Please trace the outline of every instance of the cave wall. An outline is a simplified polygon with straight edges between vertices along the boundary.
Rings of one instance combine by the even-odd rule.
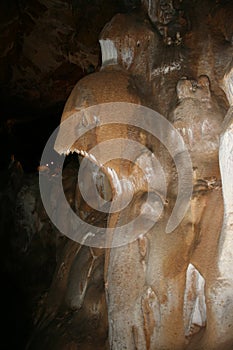
[[[73,113],[73,109],[99,102],[126,100],[143,104],[163,114],[182,132],[190,151],[195,168],[196,190],[191,206],[197,217],[189,216],[172,238],[163,239],[164,222],[157,225],[156,232],[162,233],[154,238],[154,231],[130,245],[106,255],[104,251],[80,245],[63,237],[52,227],[48,226],[48,219],[42,208],[36,185],[37,178],[29,179],[19,171],[13,158],[7,176],[12,178],[6,190],[2,192],[5,199],[13,191],[9,201],[19,215],[15,219],[13,211],[10,215],[16,222],[16,228],[11,228],[13,241],[16,232],[19,237],[16,246],[6,240],[12,254],[19,249],[18,260],[33,275],[38,268],[38,279],[32,280],[32,290],[27,286],[31,283],[26,279],[26,295],[38,295],[28,310],[36,310],[34,320],[35,329],[27,348],[76,349],[108,348],[110,339],[111,348],[178,348],[194,348],[212,349],[216,346],[231,348],[231,337],[225,334],[224,311],[221,317],[213,306],[205,305],[204,290],[206,299],[213,297],[213,281],[216,277],[217,241],[227,233],[225,227],[220,237],[223,212],[223,206],[218,159],[218,141],[221,130],[221,124],[231,103],[230,85],[232,52],[232,4],[227,1],[214,3],[210,1],[168,2],[162,12],[149,1],[142,1],[142,8],[137,1],[112,2],[110,6],[104,2],[65,2],[44,0],[36,2],[17,2],[11,7],[5,3],[4,30],[1,37],[4,47],[1,63],[3,108],[2,131],[9,133],[9,125],[14,130],[21,126],[21,130],[31,123],[30,134],[39,119],[41,124],[40,132],[47,131],[47,119],[53,117],[54,122],[49,129],[58,123],[63,105],[75,84],[79,81],[67,103],[63,115],[64,119]],[[75,186],[76,166],[71,162],[65,173],[67,196],[74,209],[84,212],[88,220],[95,220],[106,224],[106,218],[85,207]],[[192,139],[184,130],[191,130],[194,134],[208,120],[209,128],[204,136]],[[176,306],[168,290],[179,291],[184,290],[184,303],[179,299]],[[218,267],[226,280],[230,272],[220,251],[220,263]],[[15,272],[15,264],[8,256],[6,260],[10,267],[4,268],[12,277]],[[222,177],[230,175],[230,166],[226,169],[223,155]],[[131,216],[130,209],[117,219],[122,223]],[[51,172],[56,183],[56,169],[44,168],[44,176]],[[219,214],[211,224],[211,214],[218,205]],[[168,261],[163,257],[168,246],[173,247]],[[226,154],[225,138],[223,134],[221,153]],[[105,41],[114,43],[116,50],[109,50]],[[231,111],[225,130],[231,131]],[[158,285],[162,274],[168,281],[162,286]],[[19,185],[11,181],[16,171],[16,177],[21,178]],[[211,146],[214,153],[207,157],[204,151]],[[135,207],[139,206],[143,199],[139,196],[135,200]],[[114,225],[116,218],[110,216],[107,224]],[[186,230],[191,224],[196,227],[185,236]],[[121,166],[113,163],[116,173],[121,172]],[[231,285],[226,290],[226,299],[231,296]],[[130,270],[133,277],[130,285],[127,278]],[[150,146],[156,154],[156,146],[149,140]],[[180,320],[179,314],[184,314],[184,327]],[[7,223],[3,221],[2,230],[5,234]],[[101,142],[105,133],[95,136]],[[229,325],[231,320],[231,310],[229,307],[228,319]],[[102,61],[98,44],[99,36],[102,53]],[[46,139],[40,136],[39,141],[42,145]],[[32,147],[33,141],[29,140],[26,147]],[[132,294],[132,286],[135,282],[137,287]],[[39,111],[36,115],[28,116],[35,110]],[[216,289],[220,294],[222,289],[216,284]],[[166,247],[158,252],[156,246]],[[226,241],[222,238],[221,251]],[[157,265],[157,271],[153,270],[154,261]],[[109,319],[114,320],[109,330]],[[205,253],[210,261],[206,265]],[[158,309],[166,316],[161,318]],[[214,182],[208,181],[214,177],[218,180]],[[107,130],[112,136],[115,130]],[[170,200],[174,205],[173,192]],[[89,90],[88,98],[83,92]],[[42,278],[45,269],[46,281]],[[168,327],[172,323],[176,323],[175,327]],[[214,231],[216,240],[211,239]],[[24,275],[20,268],[19,276]],[[209,246],[206,254],[205,245]]]

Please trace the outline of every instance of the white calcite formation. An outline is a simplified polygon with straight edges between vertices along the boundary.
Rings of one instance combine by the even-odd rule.
[[[184,298],[184,316],[185,336],[191,336],[196,331],[200,328],[206,326],[206,312],[205,289],[205,281],[203,277],[195,267],[191,264],[188,265],[186,276],[186,284]]]
[[[102,59],[102,67],[107,66],[112,64],[113,65],[117,64],[118,60],[118,55],[116,47],[114,41],[113,41],[109,39],[100,39],[99,42],[101,47]]]
[[[224,78],[224,85],[226,94],[230,103],[230,107],[225,118],[221,135],[220,140],[219,158],[222,182],[222,186],[224,205],[224,213],[223,224],[219,243],[218,256],[218,263],[219,275],[217,279],[216,284],[213,290],[213,297],[215,302],[213,306],[214,314],[214,332],[213,337],[217,343],[227,344],[231,341],[233,332],[233,250],[233,74],[232,67],[226,74]]]
[[[229,67],[228,68],[227,72],[225,74],[223,79],[222,86],[227,97],[230,105],[233,106],[233,59]]]

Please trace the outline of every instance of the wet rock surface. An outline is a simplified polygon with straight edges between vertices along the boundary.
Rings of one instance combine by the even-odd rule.
[[[4,348],[9,349],[20,343],[18,349],[84,349],[143,349],[231,350],[233,346],[232,217],[232,53],[232,5],[230,1],[141,1],[110,2],[102,1],[87,2],[82,1],[36,0],[32,2],[20,1],[10,4],[2,3],[3,28],[0,39],[3,48],[0,60],[1,85],[3,104],[1,125],[2,143],[11,147],[6,153],[1,178],[1,236],[3,244],[1,260],[3,279],[11,293],[2,292],[6,318]],[[62,173],[64,191],[71,208],[88,222],[98,227],[113,227],[126,224],[141,212],[148,219],[151,212],[143,207],[146,195],[144,180],[138,168],[140,164],[145,168],[154,164],[147,153],[142,153],[133,166],[120,160],[111,161],[102,167],[97,186],[106,198],[111,198],[115,190],[116,179],[127,179],[133,183],[135,194],[129,206],[120,212],[107,215],[91,208],[83,199],[77,181],[79,165],[83,158],[90,160],[88,171],[96,177],[96,164],[92,164],[90,148],[109,138],[120,136],[140,141],[157,155],[166,172],[167,196],[163,214],[147,234],[125,246],[109,249],[93,248],[75,242],[62,235],[49,220],[40,198],[36,168],[39,164],[40,153],[49,135],[60,119],[65,120],[81,109],[99,103],[119,101],[131,102],[147,106],[163,114],[181,134],[189,151],[193,166],[193,193],[187,213],[178,227],[170,234],[165,234],[166,225],[176,201],[177,191],[177,173],[167,151],[152,136],[133,128],[109,126],[95,130],[79,140],[71,149],[67,149],[62,137],[58,135],[56,149],[60,153],[78,152],[69,156]],[[68,228],[66,208],[59,206],[61,195],[55,191],[58,171],[53,158],[37,169],[52,183],[46,197],[51,199],[56,217]],[[24,173],[22,166],[11,154],[25,154],[31,150],[31,156],[22,159],[26,164],[33,159],[32,174]],[[155,176],[153,190],[155,202],[159,200],[160,178]],[[15,341],[8,336],[10,328],[16,333]],[[84,127],[94,122],[86,117]],[[16,106],[20,106],[20,113],[14,114]],[[21,143],[21,153],[17,153],[17,146]],[[39,133],[38,141],[34,136],[37,129]]]

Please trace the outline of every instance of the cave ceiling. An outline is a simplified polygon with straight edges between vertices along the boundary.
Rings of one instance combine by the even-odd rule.
[[[141,12],[146,21],[150,21],[162,39],[162,33],[159,26],[150,18],[141,4],[148,1],[130,0],[31,0],[14,0],[10,1],[1,1],[0,6],[1,29],[0,34],[0,87],[2,106],[0,113],[0,128],[2,145],[9,149],[6,159],[7,162],[12,153],[22,161],[28,151],[28,145],[33,145],[34,150],[40,147],[35,164],[39,162],[39,156],[44,144],[51,132],[58,124],[65,103],[74,86],[80,79],[89,74],[100,70],[101,64],[100,46],[98,41],[101,31],[105,25],[116,13]],[[227,101],[224,93],[219,86],[222,71],[217,68],[226,65],[232,46],[233,29],[232,20],[232,1],[191,0],[183,1],[173,1],[174,7],[182,10],[181,22],[182,50],[196,54],[200,39],[212,33],[222,45],[217,49],[227,53],[219,59],[215,59],[215,68],[206,66],[206,72],[212,81],[212,87],[226,111]],[[25,144],[25,137],[21,139],[23,133],[32,134],[32,124],[35,119],[38,124],[37,133],[41,135],[39,140],[32,139],[26,140],[26,145],[18,155],[18,144]],[[165,64],[173,48],[167,47],[159,53],[156,64],[161,65]],[[190,74],[189,78],[196,78],[198,74],[194,64],[186,69]],[[176,31],[177,20],[174,25],[170,25],[168,31]],[[206,54],[211,55],[211,51],[207,46]],[[171,88],[175,91],[175,81]],[[199,35],[192,34],[197,30]]]

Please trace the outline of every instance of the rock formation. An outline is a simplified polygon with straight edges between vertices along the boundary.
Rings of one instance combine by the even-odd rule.
[[[233,102],[232,27],[229,14],[233,9],[231,2],[220,2],[213,6],[211,1],[174,1],[142,0],[138,11],[115,15],[102,29],[99,40],[102,54],[102,68],[78,81],[67,100],[61,119],[61,125],[55,143],[55,150],[62,155],[77,153],[80,161],[79,173],[84,171],[84,185],[74,180],[75,174],[66,167],[63,173],[66,197],[72,209],[81,219],[98,228],[107,228],[109,244],[99,246],[86,239],[93,232],[86,232],[82,241],[65,240],[59,249],[56,268],[50,288],[37,312],[37,321],[27,349],[31,350],[42,349],[89,349],[228,350],[233,348],[233,265],[232,215],[233,192],[232,181],[233,163],[232,106]],[[50,180],[50,189],[46,195],[51,203],[51,210],[63,225],[64,231],[69,230],[68,209],[61,205],[62,200],[56,186],[61,172],[55,177],[41,169],[41,174]],[[156,111],[165,116],[163,125],[155,118],[158,140],[153,133],[152,124],[142,129],[136,122],[136,108],[145,107],[145,111]],[[101,113],[111,112],[119,117],[118,122],[105,124],[101,122]],[[124,140],[142,144],[143,149],[135,147],[133,161],[126,158],[130,151],[130,142],[126,148]],[[123,229],[138,216],[143,217],[143,224],[133,226],[132,233]],[[123,209],[111,212],[117,199],[130,199]],[[172,216],[179,221],[169,233],[166,226]],[[97,206],[86,203],[82,193],[82,189],[91,189],[88,199]],[[121,103],[126,103],[127,124],[123,122]],[[103,149],[95,151],[95,147],[106,142],[111,151]],[[157,215],[158,217],[145,233],[142,229]],[[185,192],[190,182],[193,189],[190,195]],[[70,144],[76,132],[83,135]],[[127,238],[119,244],[118,232]],[[63,129],[62,125],[71,120],[69,129]],[[109,211],[104,211],[104,206],[110,201]],[[100,199],[93,198],[97,192],[102,195]],[[103,103],[113,107],[104,110]],[[139,115],[147,121],[145,112]],[[189,201],[183,209],[184,198]],[[119,144],[111,141],[120,138]],[[97,106],[93,115],[93,106]]]

